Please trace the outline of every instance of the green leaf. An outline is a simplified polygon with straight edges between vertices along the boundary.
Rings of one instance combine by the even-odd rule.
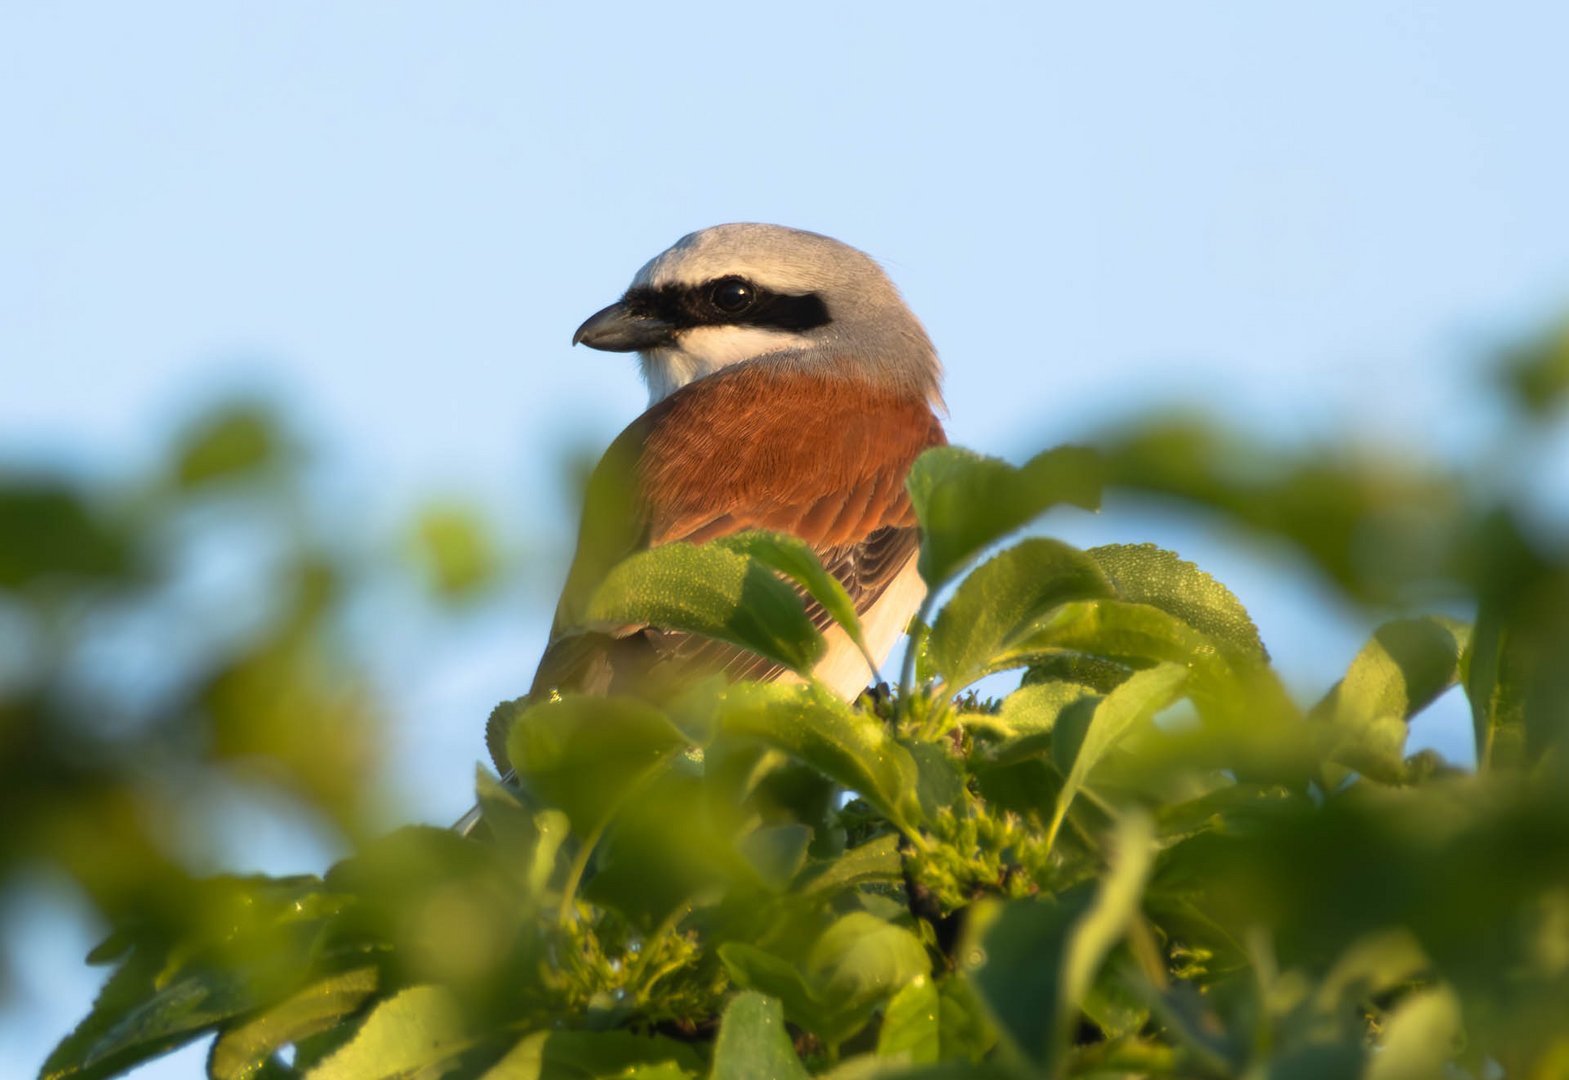
[[[656,626],[664,629],[690,632],[743,647],[805,676],[824,652],[823,639],[808,618],[798,593],[767,565],[718,544],[699,546],[674,542],[638,553],[614,566],[585,606],[585,626],[572,628],[615,632],[630,626]]]
[[[907,984],[888,1002],[878,1036],[877,1056],[887,1058],[898,1058],[910,1064],[929,1064],[939,1060],[941,1050],[940,1029],[940,999],[936,984],[929,978],[921,975]]]
[[[241,979],[215,970],[190,974],[161,985],[134,959],[106,984],[87,1019],[52,1052],[40,1072],[40,1080],[81,1080],[117,1075],[138,1064],[192,1040],[210,1028],[255,1006]]]
[[[1126,680],[1133,671],[1128,665],[1097,656],[1070,652],[1060,652],[1041,657],[1033,662],[1021,681],[1024,686],[1055,682],[1063,682],[1084,685],[1101,694],[1107,693]]]
[[[280,452],[276,422],[267,410],[255,404],[242,402],[228,407],[204,418],[183,436],[173,468],[174,478],[180,487],[190,489],[213,483],[245,477],[275,462]]]
[[[957,447],[939,447],[926,452],[915,462],[906,484],[923,533],[918,570],[932,592],[937,590],[983,550],[1057,504],[1066,503],[1093,510],[1099,506],[1102,481],[1100,460],[1093,451],[1078,447],[1062,447],[1046,451],[1019,467]]]
[[[785,1027],[783,1011],[779,1001],[755,992],[743,992],[735,997],[725,1010],[716,1042],[711,1080],[806,1080],[807,1074],[795,1052]]]
[[[749,531],[713,541],[718,545],[751,558],[784,575],[799,586],[829,614],[867,658],[870,677],[875,677],[878,665],[869,654],[854,603],[842,583],[824,568],[812,548],[799,538],[781,533]]]
[[[1371,1056],[1366,1075],[1367,1080],[1419,1080],[1446,1075],[1445,1066],[1454,1058],[1464,1036],[1460,1003],[1453,991],[1445,985],[1415,992],[1405,997],[1386,1023],[1379,1048]]]
[[[803,899],[825,898],[843,890],[867,884],[890,884],[902,881],[902,862],[898,849],[898,835],[887,832],[862,844],[827,863],[797,884]]]
[[[1352,768],[1380,779],[1395,780],[1401,778],[1408,720],[1458,681],[1460,661],[1469,641],[1470,629],[1460,622],[1436,617],[1394,620],[1379,627],[1351,663],[1346,675],[1314,709],[1312,717],[1331,723],[1346,734],[1347,742],[1340,750],[1341,759]]]
[[[1098,564],[1122,600],[1156,607],[1173,615],[1228,650],[1263,661],[1268,657],[1254,623],[1240,602],[1225,586],[1190,562],[1182,560],[1174,553],[1148,543],[1135,545],[1108,545],[1091,549],[1086,554]]]
[[[208,1073],[212,1080],[249,1080],[261,1074],[276,1051],[305,1037],[328,1029],[356,1010],[378,987],[381,975],[375,966],[364,966],[335,974],[314,984],[249,1018],[226,1029],[214,1043],[208,1059]]]
[[[1063,964],[1059,1029],[1064,1031],[1088,996],[1093,979],[1112,948],[1122,939],[1139,910],[1142,895],[1152,867],[1155,853],[1153,822],[1144,813],[1125,813],[1118,819],[1112,840],[1109,872],[1103,875],[1090,908],[1072,929]]]
[[[928,644],[931,667],[946,680],[949,692],[957,692],[988,672],[1022,663],[1023,657],[1014,648],[1043,616],[1067,601],[1114,596],[1112,584],[1091,556],[1057,540],[1034,538],[1025,540],[992,558],[967,576],[937,616]]]
[[[798,758],[866,799],[889,819],[906,827],[920,813],[917,798],[918,769],[912,757],[889,733],[881,721],[849,705],[817,685],[740,684],[727,691],[722,702],[719,723],[724,734],[755,737]]]
[[[1131,662],[1140,667],[1151,662],[1168,662],[1186,666],[1193,672],[1196,690],[1220,696],[1233,681],[1234,670],[1212,641],[1179,618],[1153,606],[1116,600],[1095,600],[1069,603],[1020,643],[1020,651],[1088,653]]]
[[[1053,756],[1065,778],[1047,834],[1048,845],[1054,840],[1068,807],[1093,770],[1124,735],[1137,724],[1146,722],[1180,696],[1188,677],[1188,671],[1179,665],[1165,663],[1137,673],[1099,702],[1092,711],[1080,709],[1064,715],[1085,717],[1083,726],[1060,723],[1052,730]]]
[[[818,938],[807,959],[807,974],[821,989],[821,997],[842,1009],[853,1010],[880,1002],[909,982],[929,974],[931,963],[924,947],[914,933],[864,912],[851,912],[838,919]]]
[[[620,1030],[594,1031],[558,1030],[531,1034],[521,1040],[481,1075],[482,1080],[655,1080],[694,1078],[700,1074],[701,1064],[693,1048],[664,1037],[642,1035]]]
[[[1153,826],[1143,815],[1128,815],[1119,821],[1112,841],[1112,867],[1093,894],[1081,887],[1050,901],[981,902],[974,905],[958,955],[963,971],[979,991],[991,1015],[1017,1052],[1039,1067],[1061,1066],[1070,1026],[1078,1014],[1094,978],[1112,947],[1125,935],[1138,911],[1154,857]]]
[[[770,826],[761,826],[740,839],[738,849],[765,884],[775,891],[783,891],[806,863],[808,847],[812,838],[812,829],[804,824],[792,823]]]
[[[912,980],[929,975],[931,963],[924,947],[913,933],[862,910],[841,916],[819,935],[807,954],[803,966],[743,942],[725,943],[718,952],[734,982],[777,998],[793,1022],[815,1033],[833,1048],[864,1028],[876,1006]]]
[[[1528,415],[1539,421],[1549,419],[1569,398],[1569,320],[1564,320],[1546,332],[1510,350],[1501,367],[1502,380]]]
[[[80,493],[62,484],[6,478],[0,486],[0,588],[9,590],[38,580],[61,579],[110,579],[129,575],[133,565],[130,537],[123,534]]]
[[[906,740],[903,744],[917,766],[916,798],[925,820],[934,820],[943,809],[956,807],[963,801],[966,791],[964,774],[959,763],[943,744]]]
[[[726,942],[719,947],[718,953],[729,976],[740,987],[761,992],[782,1003],[786,1013],[794,1023],[832,1041],[846,1036],[855,1030],[840,1031],[844,1015],[824,1001],[795,964],[755,946],[742,942]]]
[[[1012,738],[1047,735],[1052,731],[1059,717],[1066,708],[1088,697],[1100,697],[1094,689],[1083,684],[1061,681],[1051,681],[1021,687],[1005,698],[998,714],[990,719],[995,729]]]
[[[686,747],[684,735],[656,708],[632,699],[568,695],[556,701],[541,702],[527,709],[512,727],[506,748],[522,783],[549,805],[565,811],[574,832],[580,838],[593,837],[632,791]]]
[[[998,1033],[989,1018],[985,1004],[968,978],[959,973],[944,979],[939,986],[940,1007],[939,1024],[942,1054],[945,1059],[978,1062],[991,1051],[998,1041]]]
[[[1202,420],[1182,420],[1144,425],[1105,445],[1110,484],[1176,497],[1187,505],[1218,510],[1237,523],[1292,543],[1352,597],[1379,602],[1404,601],[1407,586],[1454,574],[1458,541],[1466,535],[1467,495],[1455,480],[1404,455],[1352,449],[1291,454]]]
[[[452,503],[434,503],[419,512],[412,526],[413,551],[431,589],[437,598],[450,602],[468,600],[485,591],[499,576],[501,568],[500,556],[484,518],[472,509]]]
[[[348,1043],[306,1074],[308,1080],[384,1080],[409,1076],[452,1059],[471,1043],[461,1004],[447,989],[435,986],[418,986],[407,989],[377,1006]]]

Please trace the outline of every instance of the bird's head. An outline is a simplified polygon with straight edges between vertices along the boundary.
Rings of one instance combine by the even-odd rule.
[[[652,404],[690,382],[735,364],[753,361],[844,373],[919,396],[940,406],[940,364],[923,328],[879,265],[859,250],[820,234],[768,224],[741,223],[720,225],[689,234],[642,267],[621,299],[587,319],[572,339],[602,351],[638,351]]]

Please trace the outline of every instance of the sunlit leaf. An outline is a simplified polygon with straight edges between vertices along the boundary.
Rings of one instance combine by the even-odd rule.
[[[982,675],[1019,660],[1014,647],[1044,615],[1065,602],[1115,595],[1110,581],[1090,556],[1056,540],[1032,537],[1004,551],[969,574],[941,610],[933,626],[928,645],[931,667],[946,680],[950,691],[959,691]]]
[[[639,553],[612,568],[586,605],[585,628],[616,631],[623,627],[649,625],[668,630],[688,631],[743,647],[800,673],[808,673],[824,651],[822,638],[810,621],[795,590],[766,564],[716,544],[697,546],[675,542]]]
[[[940,1022],[940,999],[935,983],[928,977],[918,977],[907,984],[888,1002],[878,1036],[877,1053],[880,1057],[899,1058],[911,1064],[925,1064],[937,1062],[941,1055]]]
[[[448,991],[437,986],[418,986],[407,989],[379,1005],[361,1025],[353,1038],[342,1048],[307,1074],[308,1080],[386,1080],[413,1075],[452,1059],[472,1041],[459,1001]]]
[[[852,912],[839,918],[818,939],[807,958],[807,971],[822,989],[822,995],[844,1009],[852,1010],[884,999],[909,982],[930,972],[931,963],[923,945],[909,930],[893,925],[865,912]]]
[[[1460,662],[1469,641],[1469,627],[1453,620],[1428,617],[1385,622],[1356,656],[1345,676],[1315,708],[1313,716],[1334,725],[1346,734],[1347,743],[1342,750],[1342,760],[1360,772],[1395,780],[1401,776],[1408,720],[1458,681]]]
[[[786,576],[823,607],[834,621],[865,654],[866,645],[854,603],[842,583],[825,569],[810,546],[798,538],[786,534],[750,531],[718,539],[715,544],[753,559]],[[876,665],[869,661],[869,676],[875,675]]]
[[[1158,712],[1177,699],[1188,677],[1188,672],[1178,665],[1165,663],[1137,673],[1095,705],[1094,710],[1081,710],[1068,714],[1083,719],[1083,726],[1060,723],[1052,728],[1052,751],[1058,767],[1065,776],[1064,786],[1058,794],[1055,815],[1046,835],[1053,837],[1070,804],[1095,768],[1124,735],[1137,724],[1149,721]]]
[[[629,792],[686,747],[686,739],[663,714],[652,706],[627,698],[598,698],[570,695],[557,701],[540,702],[524,711],[512,726],[507,748],[520,780],[547,804],[565,811],[578,837],[594,836]]]
[[[1004,734],[1016,738],[1024,736],[1049,734],[1065,708],[1087,697],[1099,697],[1095,690],[1082,684],[1062,681],[1052,681],[1023,686],[1007,697],[995,719],[995,727]]]
[[[1445,1068],[1460,1048],[1463,1035],[1460,1003],[1451,988],[1440,986],[1415,992],[1404,999],[1387,1021],[1379,1047],[1370,1059],[1366,1080],[1419,1080],[1446,1075]]]
[[[726,1009],[715,1046],[711,1080],[805,1080],[807,1074],[796,1055],[785,1027],[782,1008],[778,1001],[755,992],[745,992],[734,998]]]
[[[1193,564],[1152,544],[1113,544],[1090,549],[1085,554],[1099,566],[1121,600],[1156,607],[1173,615],[1223,647],[1259,660],[1268,658],[1257,630],[1246,610],[1228,588]]]
[[[374,966],[365,966],[339,973],[303,989],[281,1002],[226,1029],[215,1042],[208,1059],[208,1071],[213,1080],[250,1080],[262,1072],[270,1057],[280,1048],[330,1027],[357,1009],[378,987],[381,975]]]
[[[940,447],[923,453],[914,466],[906,483],[923,531],[918,569],[931,590],[939,588],[983,550],[1062,502],[1091,510],[1099,507],[1102,478],[1100,460],[1094,452],[1081,447],[1062,447],[1044,452],[1019,467],[957,447]]]
[[[688,1046],[668,1038],[613,1030],[603,1031],[554,1030],[527,1035],[480,1075],[483,1080],[672,1080],[699,1077],[701,1066],[697,1054]]]
[[[893,739],[879,720],[853,708],[816,685],[741,684],[728,691],[721,708],[721,727],[726,734],[756,737],[788,753],[861,795],[894,821],[906,821],[919,810],[915,794],[919,771],[910,753]]]

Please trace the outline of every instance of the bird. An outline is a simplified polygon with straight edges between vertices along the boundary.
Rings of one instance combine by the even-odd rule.
[[[794,680],[793,671],[737,646],[650,624],[585,630],[584,608],[611,568],[636,551],[676,542],[697,543],[757,528],[790,534],[803,540],[849,593],[862,624],[866,654],[804,593],[808,616],[825,636],[826,650],[811,675],[846,701],[864,691],[904,630],[926,592],[916,566],[920,532],[904,482],[917,456],[945,442],[940,359],[925,329],[877,261],[854,247],[817,233],[771,224],[731,222],[690,233],[643,265],[620,298],[584,320],[571,342],[606,352],[636,353],[649,405],[611,444],[589,479],[575,555],[527,701],[570,692],[603,695],[632,691],[652,678],[685,679],[720,673],[731,679]],[[486,739],[498,769],[507,774],[504,725],[492,723]]]

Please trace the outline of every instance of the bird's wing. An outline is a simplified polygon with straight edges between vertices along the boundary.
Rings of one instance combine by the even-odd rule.
[[[723,673],[732,678],[773,679],[782,673],[780,666],[737,646],[649,626],[621,627],[614,634],[581,632],[587,601],[610,568],[637,549],[679,541],[700,542],[751,529],[787,532],[807,541],[825,567],[843,583],[859,613],[871,607],[917,554],[919,532],[903,482],[913,461],[924,449],[947,441],[926,400],[831,372],[817,374],[778,363],[750,362],[694,382],[655,405],[617,438],[590,480],[577,552],[557,614],[555,632],[538,669],[531,694],[556,689],[608,694],[649,675]],[[831,621],[820,605],[807,600],[808,614],[821,630]]]

